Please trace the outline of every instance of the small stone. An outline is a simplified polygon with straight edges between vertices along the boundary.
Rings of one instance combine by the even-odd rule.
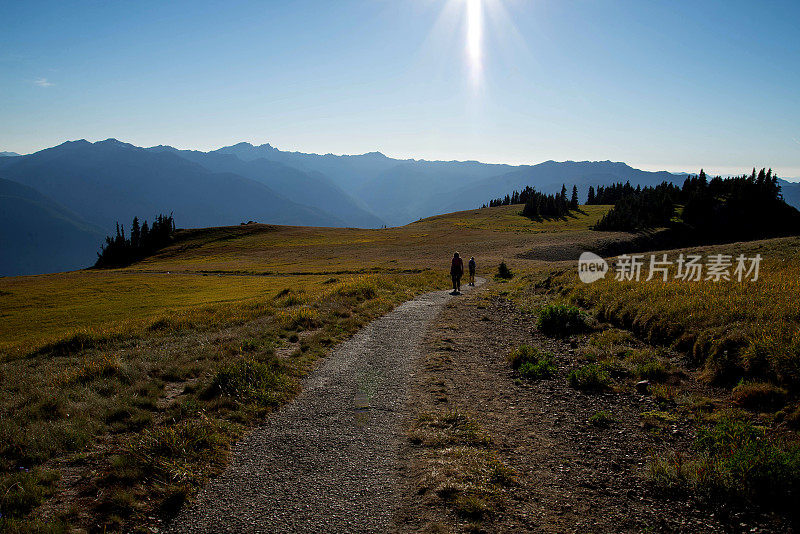
[[[641,394],[647,394],[648,392],[649,387],[650,383],[648,380],[644,380],[637,382],[635,386],[637,392]]]

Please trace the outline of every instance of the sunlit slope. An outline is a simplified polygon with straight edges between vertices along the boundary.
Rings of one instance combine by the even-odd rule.
[[[376,283],[394,284],[410,296],[421,291],[446,287],[449,260],[454,250],[477,259],[480,274],[493,274],[500,260],[507,260],[512,266],[532,263],[519,257],[533,247],[556,247],[605,235],[588,230],[602,215],[608,207],[586,206],[584,212],[566,220],[535,222],[519,215],[521,206],[503,206],[437,216],[402,227],[379,230],[252,225],[181,231],[178,242],[154,257],[125,269],[80,271],[48,275],[0,278],[0,353],[19,355],[78,334],[93,336],[138,335],[151,331],[164,321],[195,326],[214,326],[244,320],[269,312],[277,294],[289,288],[310,302],[323,298],[333,284],[369,274]]]
[[[453,252],[458,250],[464,257],[475,256],[481,265],[486,266],[501,260],[513,260],[516,255],[534,247],[593,240],[608,235],[588,229],[608,210],[608,206],[584,206],[581,213],[567,219],[537,222],[520,215],[521,206],[503,206],[460,212],[428,218],[402,227],[374,230],[253,225],[185,231],[178,243],[155,256],[134,266],[132,270],[169,271],[214,271],[260,273],[334,273],[386,271],[390,272],[430,268],[446,269]]]

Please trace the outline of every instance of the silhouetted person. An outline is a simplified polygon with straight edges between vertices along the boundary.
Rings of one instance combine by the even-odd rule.
[[[451,262],[451,268],[450,272],[453,285],[454,293],[460,293],[460,280],[463,275],[464,269],[463,260],[459,257],[459,253],[456,252]]]
[[[471,258],[468,263],[469,275],[469,283],[470,287],[475,285],[475,279],[476,263],[474,257],[471,257]]]

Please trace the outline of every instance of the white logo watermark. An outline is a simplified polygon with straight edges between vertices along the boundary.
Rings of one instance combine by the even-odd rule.
[[[601,256],[587,251],[582,253],[579,259],[578,270],[579,268],[579,277],[581,281],[588,284],[596,281],[605,277],[609,269],[608,263]]]
[[[721,254],[710,254],[705,259],[700,255],[685,255],[681,253],[674,262],[665,253],[658,256],[651,254],[645,271],[645,254],[619,255],[613,265],[615,275],[614,279],[618,281],[649,281],[654,279],[664,281],[672,280],[695,281],[710,281],[715,282],[736,280],[737,282],[758,280],[762,257],[759,253],[752,257],[747,257],[742,254],[736,256]],[[583,252],[579,260],[579,279],[585,283],[590,283],[605,277],[609,267],[605,260],[592,252]]]

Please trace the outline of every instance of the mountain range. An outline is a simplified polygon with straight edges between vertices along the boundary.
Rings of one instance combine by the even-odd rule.
[[[160,213],[172,213],[181,228],[231,225],[249,221],[289,225],[375,227],[404,224],[428,216],[478,207],[491,199],[530,185],[548,194],[576,184],[584,200],[589,187],[625,181],[644,186],[665,182],[682,183],[687,175],[637,170],[623,163],[607,161],[555,162],[516,166],[465,161],[434,161],[390,158],[378,152],[356,155],[323,155],[281,151],[267,144],[240,143],[207,152],[177,149],[169,146],[139,147],[113,139],[93,143],[83,140],[67,142],[26,156],[0,151],[0,275],[32,274],[75,269],[92,264],[105,235],[113,232],[118,221],[128,226],[134,215],[148,220]],[[781,181],[787,202],[800,207],[800,184]]]

